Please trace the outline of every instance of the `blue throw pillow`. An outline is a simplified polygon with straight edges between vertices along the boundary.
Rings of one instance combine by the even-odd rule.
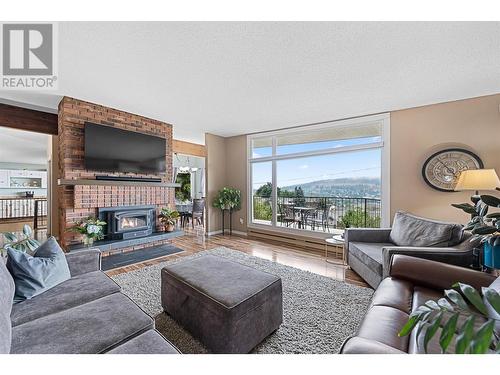
[[[63,251],[58,244],[54,237],[50,237],[46,242],[36,249],[34,256],[16,250],[11,248],[8,249],[7,266],[15,282],[15,291],[14,302],[16,303],[33,297],[67,280],[71,277],[69,268]]]

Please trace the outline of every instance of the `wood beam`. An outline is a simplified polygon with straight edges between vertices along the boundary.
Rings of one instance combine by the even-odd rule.
[[[58,134],[58,115],[9,105],[0,103],[0,126],[30,131],[47,134],[56,135]]]
[[[189,155],[201,157],[205,157],[206,155],[206,150],[204,145],[196,144],[188,142],[173,139],[173,152],[176,153]]]

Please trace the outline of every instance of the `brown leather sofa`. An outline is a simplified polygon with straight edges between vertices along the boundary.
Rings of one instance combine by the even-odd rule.
[[[357,335],[346,340],[341,349],[341,354],[390,354],[423,353],[422,345],[417,343],[414,331],[411,335],[404,337],[398,337],[398,333],[407,321],[412,311],[430,299],[436,300],[442,297],[445,289],[449,289],[454,283],[460,281],[478,288],[492,284],[496,278],[489,274],[465,268],[429,260],[402,255],[394,255],[390,267],[389,276],[382,281],[375,292],[369,309],[358,331]],[[428,353],[440,353],[439,342],[432,340],[429,345]]]

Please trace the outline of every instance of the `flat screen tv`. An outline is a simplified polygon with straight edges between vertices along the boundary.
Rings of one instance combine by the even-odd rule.
[[[85,137],[85,168],[89,170],[100,171],[130,173],[141,173],[145,174],[164,173],[166,170],[166,141],[164,138],[118,129],[108,126],[100,125],[86,122],[84,127]]]

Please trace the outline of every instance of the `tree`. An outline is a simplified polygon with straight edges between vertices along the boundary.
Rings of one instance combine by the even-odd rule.
[[[339,221],[339,226],[342,228],[352,228],[361,227],[372,228],[376,228],[380,227],[380,216],[372,216],[368,213],[365,214],[364,210],[359,208],[355,209],[351,209],[345,212],[345,213]]]
[[[294,197],[295,195],[294,204],[298,206],[302,206],[305,205],[306,202],[303,190],[301,190],[303,189],[299,186],[294,188],[295,192]]]
[[[190,199],[191,197],[191,192],[190,177],[191,177],[189,173],[178,173],[176,179],[176,183],[180,183],[181,185],[180,187],[176,187],[175,190],[175,196],[177,200],[181,201],[185,201]]]
[[[272,184],[271,182],[267,182],[266,184],[258,188],[255,194],[255,196],[261,197],[264,198],[270,198],[272,194]]]

